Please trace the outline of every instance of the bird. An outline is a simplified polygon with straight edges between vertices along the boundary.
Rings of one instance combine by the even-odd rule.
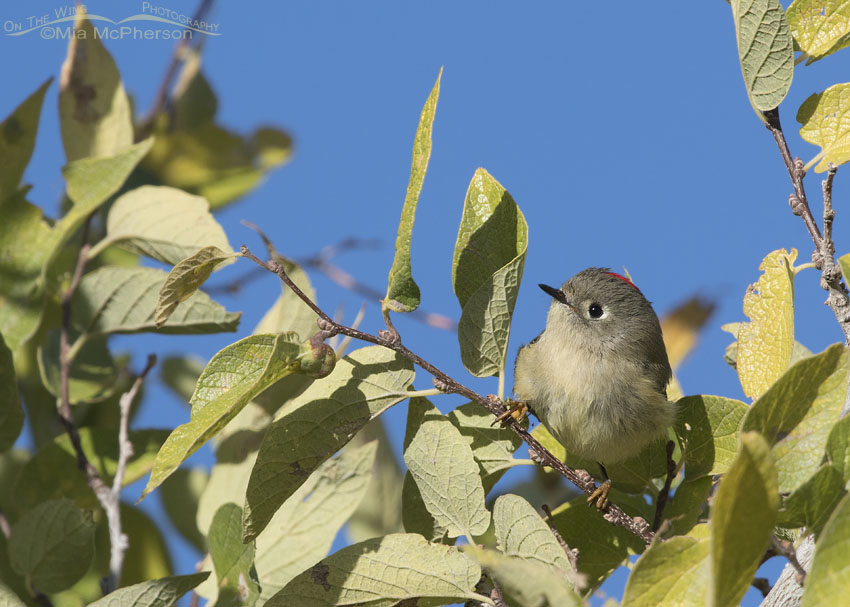
[[[534,340],[519,349],[514,368],[514,396],[520,405],[531,409],[549,431],[570,453],[598,463],[604,481],[587,500],[601,510],[606,507],[611,484],[605,467],[634,457],[649,443],[663,436],[675,420],[675,406],[667,397],[666,389],[672,375],[659,321],[649,301],[630,279],[606,268],[593,267],[581,271],[557,288],[543,284],[537,285],[552,298],[545,328]]]

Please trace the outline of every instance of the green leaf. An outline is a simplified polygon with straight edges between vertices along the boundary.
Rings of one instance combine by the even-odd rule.
[[[844,278],[846,282],[850,282],[850,264],[850,254],[845,254],[837,260],[841,268]]]
[[[0,206],[2,201],[14,194],[17,190],[33,152],[43,100],[47,89],[53,80],[51,76],[41,86],[18,106],[0,125]]]
[[[114,61],[95,32],[90,21],[80,12],[77,17],[60,78],[59,107],[61,132],[66,155],[69,161],[87,157],[100,157],[111,156],[133,143],[132,110]]]
[[[0,607],[26,607],[26,605],[13,591],[0,582]]]
[[[467,442],[453,424],[443,416],[423,422],[404,451],[404,459],[422,497],[424,504],[438,525],[447,529],[449,537],[482,535],[490,525],[490,514],[484,506],[485,493],[481,481],[479,467]]]
[[[418,308],[420,301],[420,290],[412,276],[410,249],[416,209],[423,185],[431,152],[433,123],[440,90],[442,67],[433,88],[426,101],[421,114],[414,141],[412,159],[411,172],[397,235],[393,264],[389,272],[387,291],[382,304],[383,311],[409,312]]]
[[[834,603],[837,597],[846,596],[850,590],[850,552],[847,548],[850,543],[850,496],[845,496],[835,509],[816,544],[812,565],[807,578],[801,603],[802,607],[815,607]]]
[[[18,392],[13,357],[1,333],[0,335],[0,453],[4,452],[14,445],[23,427],[24,419],[24,414]]]
[[[453,284],[462,312],[458,327],[458,335],[463,363],[469,372],[479,377],[494,375],[503,371],[506,358],[511,319],[522,274],[527,247],[527,224],[520,210],[508,192],[483,169],[479,168],[474,175],[467,192],[453,259]]]
[[[251,399],[279,379],[298,370],[298,366],[301,349],[291,334],[250,336],[223,349],[212,358],[199,379],[191,402],[192,408],[190,421],[176,428],[159,451],[149,481],[142,494],[142,498],[162,483],[187,458],[217,433],[240,412]]]
[[[846,395],[850,358],[841,344],[835,344],[822,353],[800,361],[788,370],[766,393],[750,407],[741,425],[743,431],[755,430],[763,434],[769,443],[778,472],[780,491],[791,492],[813,475],[823,460],[829,433],[839,417]]]
[[[757,283],[748,287],[744,300],[744,312],[751,322],[741,323],[738,330],[737,370],[744,393],[754,399],[762,395],[788,368],[794,344],[794,299],[793,282],[794,278],[793,263],[797,255],[796,248],[789,253],[783,248],[767,255],[758,268],[763,271]]]
[[[739,57],[745,84],[751,104],[755,110],[766,111],[778,107],[788,92],[793,76],[794,61],[792,36],[783,9],[778,0],[730,0],[736,32]]]
[[[121,509],[122,528],[129,538],[129,547],[126,553],[121,578],[121,585],[128,585],[173,575],[173,567],[170,554],[162,532],[156,523],[141,509],[122,502]],[[95,546],[99,555],[106,556],[108,543],[108,526],[102,518],[98,528],[98,536],[106,541]],[[106,559],[103,559],[105,571]]]
[[[34,586],[44,593],[55,593],[70,587],[87,572],[94,553],[94,527],[90,516],[86,515],[69,500],[61,499],[43,502],[23,515],[12,527],[9,539],[9,551],[12,566],[17,573],[28,576]]]
[[[173,265],[208,249],[217,252],[226,260],[235,256],[223,229],[210,213],[208,202],[203,198],[166,186],[142,186],[120,196],[111,207],[107,220],[107,236],[96,246],[99,251],[114,243],[133,252]]]
[[[670,502],[666,506],[663,518],[672,522],[672,535],[683,535],[691,531],[697,523],[707,518],[707,499],[713,483],[712,476],[702,476],[693,480],[687,479],[677,486]]]
[[[171,356],[164,358],[160,364],[160,377],[163,383],[180,399],[188,403],[195,389],[195,385],[205,366],[203,360],[193,355]]]
[[[277,510],[307,478],[312,472],[350,440],[365,424],[405,398],[414,377],[412,363],[387,349],[377,345],[358,350],[340,360],[330,375],[321,382],[314,382],[301,394],[286,405],[265,435],[248,487],[244,515],[243,542],[252,539],[260,533]]]
[[[281,282],[282,293],[260,321],[253,333],[272,333],[294,331],[304,340],[315,334],[318,330],[316,322],[318,317],[314,311],[287,287]],[[312,301],[316,301],[316,296],[308,276],[300,266],[285,258],[275,259],[282,264],[290,278]]]
[[[521,438],[511,430],[498,424],[493,426],[493,415],[478,403],[470,402],[456,408],[446,416],[455,425],[471,448],[475,459],[481,469],[481,475],[486,489],[501,475],[499,474],[515,465],[514,453],[522,444]]]
[[[169,273],[160,291],[155,314],[155,325],[159,328],[163,326],[179,304],[193,295],[208,278],[217,266],[234,258],[236,254],[228,254],[214,246],[209,246],[201,249],[191,256],[177,263]]]
[[[822,148],[816,157],[819,161],[815,168],[816,173],[826,171],[830,163],[840,165],[850,160],[850,123],[847,119],[848,106],[845,100],[850,89],[850,83],[840,83],[832,86],[820,93],[811,94],[799,108],[796,118],[801,125],[800,134],[804,140]]]
[[[654,542],[635,564],[627,582],[623,598],[623,607],[655,607],[659,605],[674,604],[681,607],[703,607],[706,603],[709,575],[709,540],[685,536],[671,538],[663,542]]]
[[[521,497],[516,495],[507,494],[498,497],[493,506],[493,520],[496,539],[499,550],[509,556],[542,564],[560,570],[562,576],[573,580],[574,586],[576,573],[573,569],[562,547],[555,538],[549,525],[543,520],[534,507]]]
[[[575,593],[563,571],[540,562],[503,554],[496,551],[468,545],[464,547],[463,552],[477,561],[498,583],[510,604],[526,607],[580,607],[583,603],[582,599]]]
[[[178,469],[163,483],[160,489],[163,506],[171,522],[184,538],[188,541],[200,552],[206,551],[206,538],[197,525],[197,514],[200,498],[208,482],[209,475],[204,468],[195,467],[187,469]]]
[[[702,476],[724,474],[728,469],[736,455],[738,443],[738,426],[749,408],[743,402],[718,396],[701,395],[682,398],[676,402],[676,421],[674,427],[683,449],[685,468],[685,474],[688,479],[695,479]]]
[[[850,7],[842,0],[796,0],[788,7],[786,15],[792,35],[800,50],[808,56],[810,63],[838,51],[847,46],[847,37],[850,33]]]
[[[368,488],[378,442],[374,441],[356,448],[347,447],[337,458],[329,460],[312,473],[308,479],[284,504],[271,519],[267,528],[256,540],[256,566],[262,591],[260,600],[264,601],[279,591],[297,575],[311,567],[328,553],[340,529],[364,497]]]
[[[833,510],[846,493],[841,473],[834,466],[826,465],[818,469],[815,474],[787,497],[779,514],[778,525],[785,528],[807,527],[807,531],[817,535],[822,529]]]
[[[227,311],[203,292],[195,292],[176,310],[162,327],[157,328],[154,317],[160,292],[168,276],[163,270],[146,267],[134,267],[104,266],[84,276],[75,294],[73,303],[72,324],[79,331],[90,334],[131,333],[149,331],[184,334],[236,331],[241,314]]]
[[[747,590],[760,563],[776,521],[779,502],[776,471],[768,442],[758,432],[742,432],[741,437],[741,449],[729,470],[721,481],[712,505],[709,527],[711,535],[711,570],[709,594],[709,605],[733,605],[739,602]]]
[[[266,607],[290,607],[293,597],[298,597],[299,607],[321,607],[343,605],[365,605],[372,607],[391,607],[404,600],[424,606],[444,604],[482,598],[473,591],[481,576],[480,567],[454,547],[429,543],[420,536],[413,534],[392,534],[349,546],[328,557],[296,577],[266,603]]]
[[[587,576],[588,593],[594,591],[605,579],[608,575],[616,569],[633,554],[640,554],[645,548],[644,542],[627,530],[609,523],[594,509],[588,508],[585,496],[580,496],[554,509],[552,521],[570,548],[579,550],[578,571]]]
[[[826,451],[827,459],[830,464],[839,471],[845,484],[850,480],[850,415],[845,415],[831,429],[827,440]]]
[[[96,402],[107,398],[113,394],[118,386],[119,372],[118,366],[108,350],[106,337],[86,340],[71,363],[69,383],[70,404]],[[52,394],[58,397],[61,392],[60,345],[60,333],[58,329],[49,332],[46,341],[38,347],[38,365],[43,385]]]
[[[67,497],[75,501],[80,507],[97,508],[98,503],[85,478],[77,466],[76,453],[67,435],[63,434],[53,442],[39,449],[25,465],[15,485],[15,497],[16,507],[22,509],[32,507],[45,500]],[[113,428],[79,428],[81,444],[90,461],[107,484],[111,485],[116,470],[119,449],[117,435]],[[158,450],[169,434],[168,430],[136,430],[130,432],[129,436],[134,452],[125,469],[124,487],[145,476],[151,469]]]
[[[219,590],[215,607],[236,607],[242,605],[249,607],[255,604],[259,596],[260,589],[253,566],[255,546],[253,541],[245,544],[241,543],[241,529],[242,509],[234,503],[228,503],[221,506],[214,516],[208,535],[209,550],[217,577]]]
[[[153,141],[149,138],[138,143],[114,152],[107,156],[92,158],[84,158],[70,162],[62,170],[66,183],[67,194],[74,204],[70,213],[64,217],[60,224],[70,224],[62,230],[66,233],[72,233],[85,217],[119,190],[144,156],[150,151]],[[73,218],[73,223],[68,220]]]
[[[41,209],[31,204],[25,199],[26,191],[21,191],[10,198],[0,201],[0,209],[3,219],[0,223],[0,295],[0,330],[10,350],[14,352],[32,335],[39,323],[44,305],[44,293],[42,277],[42,267],[49,257],[55,238],[55,231],[43,220]]]
[[[87,607],[135,607],[144,605],[144,607],[170,607],[187,592],[209,577],[210,572],[202,572],[188,575],[173,576],[144,582],[115,590],[106,596],[92,603]]]

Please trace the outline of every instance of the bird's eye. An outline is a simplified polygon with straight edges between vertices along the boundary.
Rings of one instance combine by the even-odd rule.
[[[597,303],[592,303],[588,309],[588,313],[590,317],[596,319],[600,318],[603,314],[603,310],[602,306]]]

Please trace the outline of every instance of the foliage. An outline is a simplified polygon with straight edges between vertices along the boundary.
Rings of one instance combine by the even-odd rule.
[[[0,504],[10,532],[0,538],[0,603],[33,605],[47,597],[95,605],[169,605],[190,589],[216,605],[445,605],[469,600],[491,605],[490,591],[498,586],[510,605],[580,605],[616,569],[638,554],[623,597],[623,605],[737,605],[775,536],[801,538],[816,534],[815,555],[802,603],[816,606],[848,589],[850,422],[842,415],[850,372],[850,355],[839,343],[815,355],[794,340],[796,250],[777,249],[764,257],[760,276],[743,297],[744,321],[727,326],[737,339],[726,353],[751,404],[713,394],[678,397],[667,522],[649,544],[577,499],[560,499],[549,520],[540,517],[538,501],[493,489],[506,469],[533,463],[517,456],[521,437],[510,429],[491,426],[491,415],[477,402],[463,403],[445,416],[416,390],[413,360],[381,345],[365,346],[337,359],[311,309],[287,287],[253,333],[225,347],[204,366],[188,356],[170,358],[163,366],[163,380],[191,406],[187,423],[173,429],[133,429],[127,438],[133,454],[123,463],[116,415],[87,415],[88,404],[116,412],[129,389],[127,360],[111,352],[110,336],[121,333],[185,334],[237,331],[240,320],[201,289],[214,270],[240,260],[212,212],[256,186],[265,172],[286,162],[292,145],[286,133],[265,126],[244,139],[215,122],[216,99],[194,52],[188,54],[169,110],[153,118],[142,138],[114,62],[97,37],[72,39],[59,86],[67,203],[54,221],[29,202],[21,179],[33,150],[47,80],[0,124]],[[503,185],[481,167],[473,174],[464,202],[452,267],[453,288],[460,304],[459,351],[472,376],[497,376],[502,399],[511,321],[528,245],[528,226],[517,204]],[[763,120],[783,101],[792,82],[795,47],[812,63],[845,48],[850,30],[844,2],[796,0],[785,13],[777,0],[730,0],[749,103]],[[120,506],[131,547],[118,589],[102,597],[96,581],[109,574],[106,510],[91,480],[131,482],[151,472],[143,496],[159,488],[175,528],[207,555],[198,574],[172,576],[160,530],[133,506]],[[410,250],[415,211],[427,171],[442,70],[421,113],[382,315],[411,312],[420,304]],[[819,171],[850,159],[848,84],[837,84],[807,99],[798,111],[802,137],[823,149],[811,163]],[[665,505],[666,454],[661,442],[611,470],[612,500],[630,516],[650,521]],[[690,348],[709,311],[692,302],[662,323],[674,368]],[[13,449],[27,415],[53,408],[55,397],[68,406],[75,436],[36,427],[33,453]],[[379,424],[384,411],[409,400],[402,469]],[[218,461],[211,471],[181,467],[193,452],[212,440]],[[532,435],[567,465],[587,467],[539,426]],[[307,297],[316,301],[307,275],[291,261],[271,253]],[[328,556],[333,539],[349,520],[360,540]],[[88,478],[77,466],[83,453],[90,464]],[[170,271],[142,264],[143,258],[170,266]],[[77,278],[67,258],[82,259]],[[682,396],[675,379],[669,395]]]

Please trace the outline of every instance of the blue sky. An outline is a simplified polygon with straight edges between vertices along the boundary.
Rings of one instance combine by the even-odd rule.
[[[458,318],[460,312],[451,288],[451,258],[465,192],[475,169],[482,165],[510,191],[528,220],[530,244],[512,332],[511,353],[542,330],[549,299],[535,287],[540,281],[556,285],[587,266],[625,267],[661,315],[695,292],[715,299],[718,307],[699,344],[678,374],[685,391],[743,398],[735,373],[721,360],[729,338],[718,326],[743,319],[741,303],[746,286],[757,279],[759,261],[773,249],[797,247],[806,262],[813,247],[803,224],[786,206],[791,187],[772,137],[750,110],[739,69],[730,9],[723,1],[589,4],[545,1],[523,4],[487,1],[412,3],[407,2],[217,2],[208,20],[218,24],[221,35],[204,39],[204,70],[219,98],[219,121],[245,132],[265,123],[288,128],[297,142],[293,162],[271,176],[262,187],[218,215],[233,244],[260,248],[257,237],[238,222],[244,218],[261,226],[286,256],[307,256],[346,237],[377,238],[380,249],[348,253],[336,262],[363,282],[383,292],[409,172],[412,141],[421,107],[440,68],[444,67],[431,162],[419,206],[412,248],[414,276],[423,291],[422,309]],[[67,43],[43,38],[36,32],[13,38],[0,33],[0,114],[5,116],[49,75],[58,75]],[[250,331],[279,292],[276,279],[269,275],[236,297],[221,297],[230,308],[245,312],[239,334],[202,337],[129,336],[114,340],[115,347],[135,351],[139,367],[146,352],[191,351],[205,358]],[[138,110],[148,109],[172,51],[173,42],[123,39],[107,43]],[[25,179],[34,185],[30,199],[54,213],[63,188],[55,82],[47,95],[35,155]],[[818,151],[800,139],[794,116],[803,99],[839,81],[850,56],[846,51],[808,67],[798,66],[790,93],[780,110],[792,152],[807,161]],[[796,278],[797,338],[815,352],[842,338],[814,270]],[[472,380],[463,372],[455,336],[397,316],[396,324],[408,346],[482,392],[495,392],[496,380]],[[183,424],[189,413],[153,380],[147,406],[135,421],[136,427]],[[314,274],[319,301],[330,312],[340,306],[351,321],[362,299]],[[3,4],[0,24],[50,12],[64,3],[52,0]],[[848,188],[840,170],[835,184],[837,253],[850,252],[843,210]],[[88,10],[117,20],[142,11],[142,2],[87,2]],[[405,404],[387,415],[395,444],[402,443]],[[178,571],[192,571],[196,556],[175,539]],[[192,15],[196,1],[164,0],[150,3]],[[820,213],[819,176],[812,175],[807,183],[816,216]],[[374,332],[382,326],[376,307],[370,306],[362,328]],[[251,268],[245,260],[222,272],[231,279]],[[624,575],[605,590],[619,596]],[[457,401],[435,399],[445,411]],[[416,387],[431,386],[423,371]]]

